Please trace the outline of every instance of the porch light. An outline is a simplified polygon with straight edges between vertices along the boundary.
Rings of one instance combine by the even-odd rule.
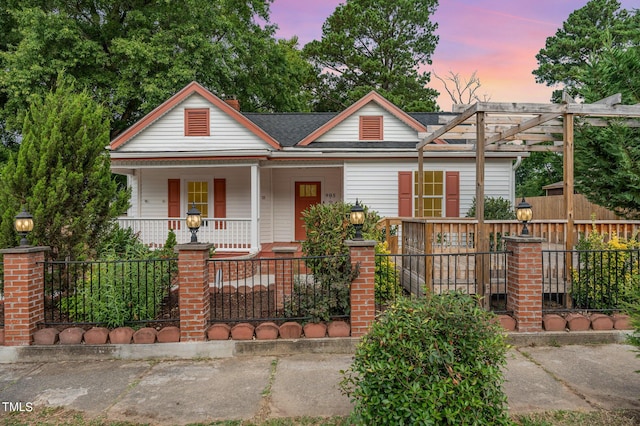
[[[32,215],[26,211],[24,207],[23,207],[22,211],[16,216],[14,224],[16,230],[21,237],[20,246],[28,246],[29,244],[26,238],[27,234],[33,230],[34,224]]]
[[[516,213],[517,219],[523,223],[523,228],[521,234],[523,236],[529,236],[529,231],[527,227],[527,222],[532,221],[532,206],[527,202],[526,202],[524,196],[520,203],[516,207]]]
[[[191,207],[188,211],[186,220],[187,226],[191,233],[191,243],[197,243],[197,237],[196,235],[200,226],[202,222],[201,213],[195,206],[195,201]]]
[[[356,231],[354,240],[362,240],[363,238],[362,234],[362,230],[365,218],[365,213],[363,207],[359,203],[357,199],[355,205],[351,208],[350,217],[350,222],[354,227]]]

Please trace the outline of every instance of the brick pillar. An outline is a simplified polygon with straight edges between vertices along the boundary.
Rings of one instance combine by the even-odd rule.
[[[45,252],[49,251],[49,247],[34,247],[28,246],[0,250],[4,257],[4,293],[5,297],[4,304],[4,345],[9,346],[19,346],[30,345],[38,324],[44,320],[44,282],[43,265]]]
[[[205,341],[208,322],[210,317],[209,282],[209,268],[207,262],[212,244],[190,243],[177,245],[178,257],[180,328],[180,341]]]
[[[277,309],[282,309],[285,305],[285,299],[293,293],[293,258],[297,250],[297,247],[275,247],[272,249],[276,258],[274,267],[276,288],[275,292],[276,298],[276,305]]]
[[[507,270],[507,302],[506,309],[513,313],[516,323],[516,330],[523,332],[536,332],[542,330],[542,301],[543,297],[542,268],[542,245],[543,239],[528,237],[510,236],[503,237],[506,242],[506,249],[508,253]]]
[[[349,247],[352,265],[359,264],[359,275],[351,284],[351,320],[351,337],[361,337],[368,333],[371,325],[375,318],[375,249],[376,241],[366,240],[362,241],[348,240],[344,243]]]

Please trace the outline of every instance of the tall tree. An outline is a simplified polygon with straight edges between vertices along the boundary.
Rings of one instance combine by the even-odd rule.
[[[431,63],[431,57],[439,38],[434,33],[438,25],[430,20],[437,6],[437,0],[348,0],[336,8],[333,14],[324,22],[322,38],[306,44],[303,51],[321,73],[322,79],[316,90],[317,101],[316,110],[341,110],[371,90],[376,90],[398,106],[409,111],[435,111],[437,107],[435,99],[439,92],[426,87],[430,80],[430,73],[420,71],[420,67]]]
[[[1,171],[0,180],[0,247],[12,247],[17,241],[13,225],[15,217],[22,205],[31,212],[34,218],[34,228],[29,238],[33,245],[50,245],[52,258],[77,258],[91,252],[117,216],[124,213],[128,207],[129,191],[119,191],[110,171],[110,159],[105,147],[109,142],[109,122],[104,109],[93,101],[87,92],[75,93],[72,84],[63,77],[58,79],[56,90],[47,94],[44,99],[35,98],[25,117],[22,131],[23,139],[17,155],[13,155]]]
[[[491,97],[487,94],[483,94],[482,98],[477,93],[481,86],[481,82],[477,74],[477,70],[475,70],[468,79],[463,77],[458,73],[454,73],[453,71],[449,71],[446,77],[441,77],[434,72],[435,77],[442,82],[446,91],[454,105],[463,104],[470,104],[473,102],[488,102]]]
[[[609,46],[618,47],[640,46],[640,15],[637,10],[633,11],[622,9],[619,0],[591,0],[583,7],[572,12],[554,36],[547,38],[545,46],[536,56],[538,67],[533,73],[538,83],[544,83],[549,86],[562,85],[564,89],[573,96],[579,95],[579,90],[584,84],[584,74],[582,70],[601,52]],[[553,93],[556,101],[560,99],[561,89]]]
[[[0,8],[0,19],[12,19],[17,37],[5,46],[0,46],[3,72],[0,78],[0,101],[7,124],[14,129],[18,127],[20,111],[24,111],[33,96],[40,96],[53,87],[60,69],[75,78],[79,86],[87,89],[95,99],[106,104],[112,119],[111,137],[118,134],[194,79],[219,95],[236,95],[245,111],[290,111],[307,109],[308,99],[303,89],[314,74],[313,68],[302,59],[295,40],[278,42],[274,37],[275,27],[269,23],[269,0],[225,0],[209,1],[185,0],[180,3],[156,0],[7,0]]]
[[[576,128],[575,181],[576,189],[587,197],[590,201],[607,208],[628,219],[640,219],[640,127],[640,119],[636,119],[634,123],[627,119],[611,120],[607,127],[595,127],[584,124]],[[622,104],[640,104],[640,45],[626,48],[612,48],[600,53],[583,71],[582,76],[584,83],[580,93],[586,102],[594,102],[615,93],[622,94]]]

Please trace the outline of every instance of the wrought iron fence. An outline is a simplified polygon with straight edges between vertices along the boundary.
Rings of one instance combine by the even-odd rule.
[[[633,294],[640,286],[640,249],[626,249],[623,250],[546,250],[542,252],[543,272],[543,312],[584,311],[610,312],[624,309],[624,304],[629,301]]]
[[[44,325],[105,325],[113,327],[126,324],[143,324],[179,322],[178,290],[174,283],[177,272],[177,259],[146,259],[141,260],[91,261],[48,261],[42,263],[44,274]]]
[[[424,295],[427,289],[437,293],[452,291],[461,291],[470,294],[484,294],[489,303],[490,308],[495,312],[506,312],[506,272],[507,252],[502,251],[482,252],[470,252],[464,252],[421,254],[376,254],[376,304],[378,309],[382,309],[386,304],[400,294],[404,294],[413,297],[419,297]]]
[[[210,297],[210,323],[220,322],[301,321],[315,321],[342,318],[348,318],[350,310],[349,286],[353,277],[353,273],[349,256],[337,256],[306,257],[294,258],[216,259],[209,260],[210,276],[213,282]]]

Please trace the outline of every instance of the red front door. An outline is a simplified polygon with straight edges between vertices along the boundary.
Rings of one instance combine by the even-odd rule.
[[[311,206],[321,202],[321,189],[320,182],[295,182],[295,241],[306,240],[306,229],[302,217],[302,213]]]

